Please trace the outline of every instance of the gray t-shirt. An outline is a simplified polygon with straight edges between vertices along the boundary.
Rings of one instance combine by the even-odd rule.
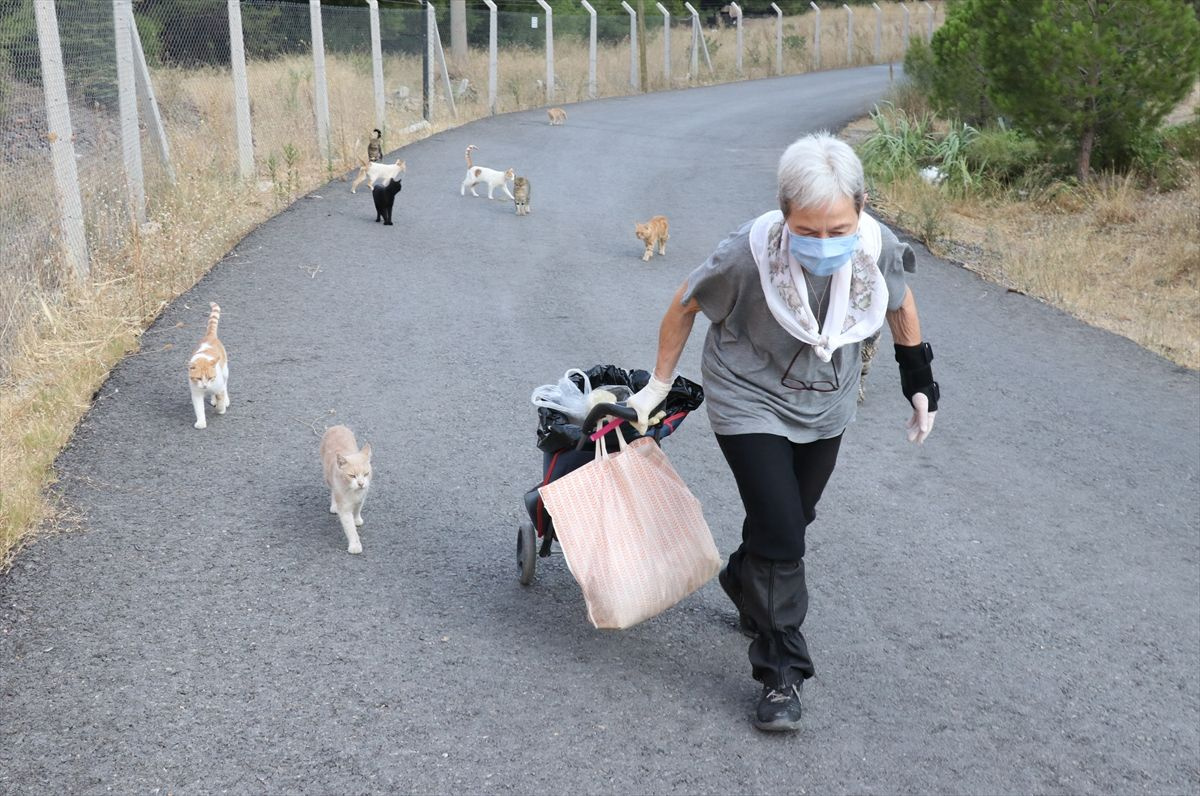
[[[843,345],[834,352],[830,363],[821,362],[810,346],[791,336],[774,318],[766,304],[758,269],[749,245],[750,221],[724,240],[708,260],[689,275],[682,303],[695,299],[711,323],[703,348],[701,367],[707,410],[714,432],[725,435],[763,433],[786,437],[799,444],[834,437],[843,432],[855,416],[861,367],[861,343]],[[915,256],[909,246],[900,242],[891,230],[881,224],[882,250],[878,264],[889,293],[888,310],[899,309],[906,291],[905,272],[915,272]],[[814,279],[810,292],[810,305],[815,307],[825,285]],[[823,392],[786,386],[801,383],[837,389]],[[826,295],[820,306],[827,308],[829,301]]]

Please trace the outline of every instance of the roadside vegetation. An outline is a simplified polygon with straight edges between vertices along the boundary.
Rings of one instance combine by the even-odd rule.
[[[905,77],[869,117],[847,130],[864,160],[874,207],[940,255],[957,260],[990,280],[1051,303],[1092,324],[1119,333],[1187,368],[1200,368],[1200,70],[1200,26],[1195,5],[1176,0],[1007,3],[1003,0],[959,0],[948,4],[946,24],[936,32],[929,47],[915,41],[905,60]]]

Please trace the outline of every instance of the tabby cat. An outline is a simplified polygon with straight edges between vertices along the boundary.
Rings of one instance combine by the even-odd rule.
[[[531,188],[529,180],[525,177],[521,176],[514,177],[513,190],[514,200],[517,215],[527,215],[531,210],[530,200],[531,196]]]
[[[375,128],[372,132],[372,136],[368,144],[368,161],[373,162],[379,162],[382,158],[382,151],[381,130]]]
[[[560,125],[564,124],[567,118],[566,112],[561,108],[555,107],[547,110],[550,125]]]

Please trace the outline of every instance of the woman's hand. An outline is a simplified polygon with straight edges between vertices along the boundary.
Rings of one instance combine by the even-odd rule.
[[[937,412],[929,410],[929,398],[923,393],[917,393],[912,396],[911,403],[914,409],[912,416],[906,424],[906,432],[907,438],[910,443],[922,444],[931,432],[934,425]]]
[[[652,375],[649,381],[645,386],[626,401],[626,406],[635,409],[638,414],[638,420],[632,423],[639,434],[645,434],[652,416],[657,408],[666,398],[671,388],[670,384],[661,381]]]

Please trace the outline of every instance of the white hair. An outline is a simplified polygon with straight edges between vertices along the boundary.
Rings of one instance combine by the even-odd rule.
[[[856,210],[861,210],[865,197],[865,185],[862,163],[850,146],[825,132],[804,136],[791,144],[781,156],[777,173],[780,208],[786,217],[793,207],[825,207],[844,197],[852,198]]]

